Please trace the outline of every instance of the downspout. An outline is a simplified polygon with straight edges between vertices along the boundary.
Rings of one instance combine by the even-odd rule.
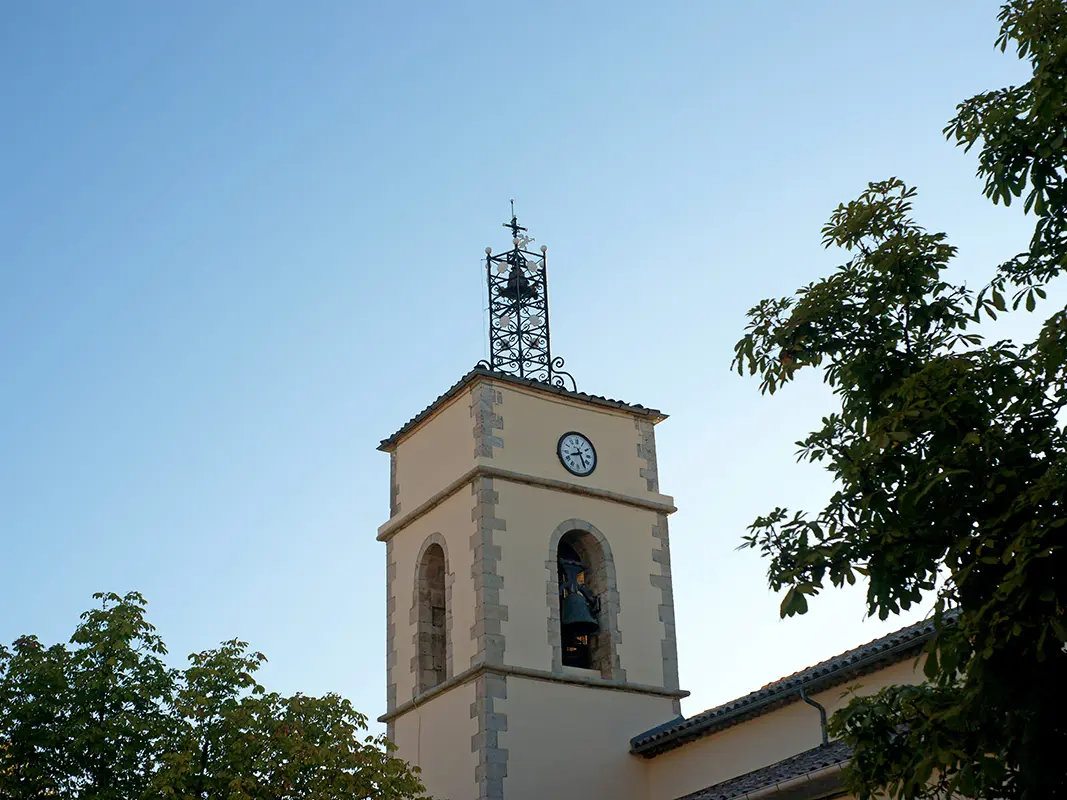
[[[802,687],[799,691],[799,695],[804,702],[816,708],[820,714],[820,720],[822,743],[824,746],[828,744],[827,721],[827,716],[825,708],[820,704],[809,697],[806,692]]]
[[[779,795],[788,794],[802,787],[808,788],[813,784],[824,784],[824,789],[827,781],[840,782],[840,778],[835,777],[841,773],[848,760],[824,767],[794,778],[746,794],[737,800],[771,800]],[[806,690],[802,688],[797,692],[804,702],[818,709],[820,716],[822,742],[824,746],[828,744],[827,723],[827,716],[825,708],[807,695]],[[817,796],[826,796],[821,793]]]

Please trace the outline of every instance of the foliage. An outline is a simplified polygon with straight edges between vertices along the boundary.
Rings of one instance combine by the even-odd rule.
[[[253,677],[266,658],[236,639],[191,656],[185,671],[168,669],[162,661],[166,645],[145,618],[145,600],[133,592],[124,596],[99,593],[100,606],[85,613],[68,646],[45,647],[34,637],[19,637],[10,648],[0,647],[0,797],[13,800],[44,797],[131,800],[135,798],[226,798],[230,800],[333,800],[363,798],[414,798],[424,791],[415,771],[394,756],[384,737],[365,736],[368,719],[337,695],[287,697],[266,691]]]
[[[0,644],[0,732],[0,796],[16,798],[59,794],[66,775],[72,771],[68,756],[68,736],[62,723],[68,690],[69,653],[62,645],[46,649],[34,636],[18,638],[9,650]]]
[[[838,487],[824,508],[814,515],[778,508],[754,521],[744,543],[769,558],[769,586],[785,590],[781,615],[797,615],[824,588],[866,579],[868,611],[884,619],[936,592],[937,635],[927,651],[925,685],[888,688],[873,697],[855,699],[833,719],[833,730],[856,748],[848,779],[855,794],[868,799],[886,787],[897,797],[1053,798],[1067,796],[1062,754],[1067,751],[1067,651],[1067,538],[1067,444],[1061,416],[1067,397],[1067,308],[1053,312],[1033,342],[987,341],[978,333],[983,320],[1021,308],[1035,312],[1048,286],[1067,266],[1067,8],[1062,0],[1013,0],[1002,7],[999,48],[1013,44],[1034,70],[1027,83],[979,95],[962,103],[944,132],[967,150],[975,146],[987,197],[1004,205],[1019,197],[1036,226],[1027,250],[996,268],[987,286],[976,294],[944,280],[955,251],[943,233],[929,234],[911,218],[915,190],[896,178],[872,184],[855,200],[837,207],[823,231],[824,245],[844,249],[847,259],[831,276],[804,287],[790,298],[763,301],[751,310],[745,336],[736,344],[734,368],[761,376],[760,390],[772,394],[806,368],[820,368],[841,406],[799,445],[799,458],[826,465]]]

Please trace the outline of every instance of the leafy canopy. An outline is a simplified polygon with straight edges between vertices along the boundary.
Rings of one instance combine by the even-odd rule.
[[[875,696],[855,699],[833,720],[833,730],[856,748],[848,779],[855,794],[868,799],[885,787],[896,797],[1050,798],[1067,796],[1062,754],[1067,751],[1067,653],[1067,513],[1067,447],[1062,412],[1067,399],[1067,308],[1052,311],[1033,342],[988,341],[980,334],[982,321],[1022,308],[1034,313],[1067,263],[1067,5],[1062,0],[1013,0],[1001,7],[999,49],[1012,45],[1033,70],[1027,83],[977,95],[961,104],[944,133],[965,149],[975,148],[987,198],[1006,205],[1019,197],[1036,226],[1026,251],[991,269],[989,283],[977,294],[944,278],[956,251],[943,233],[929,233],[912,218],[915,189],[896,178],[872,183],[858,198],[836,208],[823,230],[824,245],[842,250],[847,260],[828,277],[801,288],[793,297],[765,300],[750,310],[747,331],[735,348],[734,369],[759,376],[761,392],[773,394],[804,369],[820,369],[840,407],[798,445],[800,459],[822,463],[834,476],[836,490],[824,508],[813,514],[777,508],[755,520],[744,543],[767,557],[770,588],[783,591],[782,616],[805,613],[810,598],[828,586],[866,580],[868,611],[884,619],[936,592],[937,635],[927,651],[925,685],[888,688]]]
[[[97,595],[100,605],[84,614],[68,645],[43,646],[35,636],[24,636],[0,650],[0,797],[16,800],[45,797],[103,800],[154,798],[250,800],[336,800],[414,798],[424,792],[416,770],[391,755],[392,746],[382,737],[365,736],[368,719],[338,695],[287,697],[266,691],[253,677],[266,658],[236,639],[191,656],[183,672],[165,666],[166,645],[145,618],[145,600],[137,593]]]

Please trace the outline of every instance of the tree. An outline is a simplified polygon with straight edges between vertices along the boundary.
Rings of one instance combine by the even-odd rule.
[[[236,639],[191,656],[184,672],[165,666],[166,646],[145,617],[145,600],[137,593],[95,595],[101,606],[85,613],[68,646],[45,647],[34,637],[21,637],[9,648],[0,647],[0,797],[13,799],[46,797],[133,800],[137,798],[225,798],[229,800],[333,800],[363,798],[415,798],[424,791],[415,770],[391,755],[392,746],[382,737],[365,736],[368,720],[338,695],[287,697],[266,691],[253,677],[266,658]]]
[[[784,591],[782,617],[806,612],[808,600],[826,588],[866,579],[868,612],[884,619],[934,594],[936,635],[927,650],[924,685],[890,687],[873,696],[854,699],[833,718],[832,730],[855,748],[847,777],[853,792],[866,799],[886,788],[896,797],[1058,798],[1067,796],[1063,753],[1067,752],[1067,589],[1067,445],[1062,412],[1067,401],[1067,308],[1050,314],[1035,341],[986,341],[980,333],[982,320],[1022,308],[1034,312],[1067,263],[1067,5],[1061,0],[1012,0],[1001,7],[999,49],[1012,44],[1033,69],[1027,83],[978,95],[960,104],[944,133],[966,150],[976,146],[987,198],[1006,205],[1019,197],[1036,224],[1028,249],[992,270],[989,283],[976,294],[943,278],[955,252],[944,233],[929,234],[911,218],[915,190],[896,178],[871,184],[857,199],[837,207],[823,231],[824,245],[844,249],[846,260],[831,276],[803,287],[792,297],[762,301],[750,311],[746,333],[735,347],[734,369],[761,376],[760,390],[772,394],[804,369],[820,369],[841,407],[798,445],[800,459],[825,464],[837,489],[823,509],[813,514],[778,508],[754,521],[744,544],[767,557],[770,588]]]
[[[10,649],[0,646],[0,769],[0,797],[37,797],[59,793],[63,778],[69,771],[66,736],[60,723],[66,702],[69,655],[62,645],[46,649],[35,637],[19,637]]]
[[[144,618],[144,599],[135,593],[125,596],[102,594],[100,607],[85,612],[70,641],[77,646],[69,655],[65,677],[66,691],[60,729],[71,763],[65,782],[69,787],[92,786],[92,796],[101,800],[124,800],[145,795],[158,761],[160,751],[175,723],[167,708],[178,676],[161,661],[167,649],[152,625]]]

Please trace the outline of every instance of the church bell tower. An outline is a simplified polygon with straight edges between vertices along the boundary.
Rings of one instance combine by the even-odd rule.
[[[509,223],[512,247],[497,256],[486,249],[490,355],[379,446],[390,455],[390,517],[377,531],[387,553],[387,712],[382,717],[398,756],[419,767],[428,792],[438,800],[573,800],[606,797],[636,800],[644,796],[642,764],[629,753],[629,738],[679,716],[679,689],[667,518],[675,509],[672,498],[659,492],[654,426],[667,416],[650,408],[582,393],[550,345],[546,248],[536,250],[513,214]]]

